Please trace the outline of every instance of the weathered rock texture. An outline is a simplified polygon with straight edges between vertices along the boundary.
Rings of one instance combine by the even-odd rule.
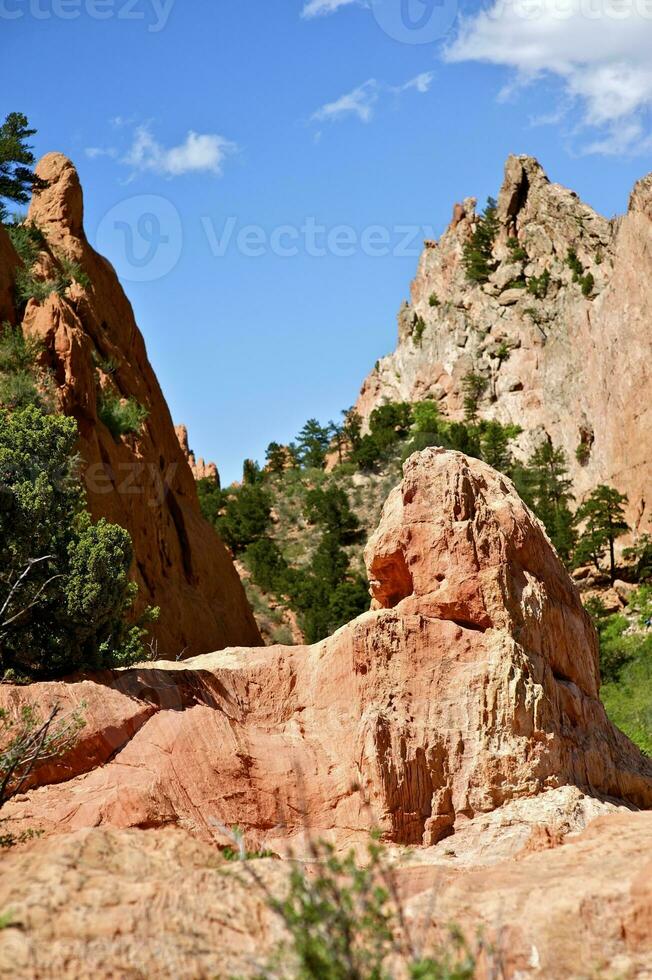
[[[191,470],[194,479],[197,481],[204,479],[208,479],[214,482],[219,486],[220,482],[219,472],[217,466],[214,462],[205,462],[202,457],[196,458],[194,451],[189,448],[189,444],[187,428],[185,425],[177,425],[175,430],[179,444]]]
[[[207,841],[220,837],[216,827],[242,826],[251,844],[282,849],[289,841],[299,846],[306,827],[341,843],[362,838],[374,825],[394,844],[432,845],[510,804],[510,824],[531,828],[532,812],[519,812],[517,804],[568,787],[637,807],[652,807],[652,765],[608,720],[598,698],[597,638],[573,584],[552,549],[541,526],[521,502],[512,485],[485,464],[444,450],[426,450],[407,461],[403,482],[390,496],[366,555],[376,608],[313,647],[276,647],[257,650],[231,649],[178,664],[161,663],[101,674],[75,684],[1,689],[13,704],[61,697],[68,706],[84,701],[89,722],[74,749],[61,761],[56,783],[36,772],[34,781],[46,783],[5,807],[17,828],[38,827],[55,835],[101,824],[124,828],[176,824]],[[560,822],[577,809],[577,798],[559,795],[553,808]]]
[[[110,263],[94,251],[84,235],[82,191],[74,165],[60,153],[47,154],[36,170],[49,183],[46,190],[34,194],[28,217],[44,233],[50,250],[37,263],[46,277],[60,255],[78,263],[90,279],[89,289],[73,283],[62,296],[53,292],[42,305],[30,299],[22,321],[25,334],[39,338],[44,346],[44,364],[52,373],[59,410],[75,418],[80,432],[79,447],[91,513],[124,526],[131,534],[136,557],[134,575],[140,587],[140,602],[160,606],[160,621],[153,629],[161,656],[193,655],[236,643],[256,645],[261,639],[230,556],[200,511],[192,474],[176,436],[170,413],[150,363],[129,302]],[[98,417],[98,403],[102,392],[135,399],[148,413],[140,432],[114,437]],[[0,238],[2,276],[6,270],[4,236]],[[0,277],[0,306],[3,300],[3,281]]]
[[[469,282],[463,264],[463,249],[477,221],[475,198],[456,206],[453,221],[438,243],[427,242],[411,290],[411,300],[399,312],[399,344],[395,353],[380,360],[364,384],[356,407],[365,418],[382,401],[435,398],[449,418],[462,418],[462,377],[471,370],[483,373],[490,383],[480,414],[519,425],[526,431],[515,446],[523,459],[547,436],[566,451],[578,498],[601,482],[610,483],[629,496],[629,520],[635,530],[649,530],[652,494],[650,461],[652,416],[652,174],[636,184],[626,216],[609,221],[595,213],[572,192],[549,181],[540,165],[530,157],[509,157],[498,203],[501,230],[494,250],[500,266],[483,287]],[[574,249],[586,275],[593,275],[593,285],[585,296],[567,261],[569,249]],[[538,298],[513,283],[529,283],[548,269],[551,279],[547,297]],[[527,257],[507,244],[514,238]],[[584,447],[583,463],[576,460],[577,447]],[[414,331],[420,316],[426,329]]]
[[[172,828],[140,831],[96,827],[18,849],[0,856],[0,908],[11,911],[11,925],[0,932],[0,977],[81,979],[126,977],[219,978],[259,976],[274,944],[283,937],[277,920],[265,906],[261,892],[217,856],[215,849]],[[448,926],[454,922],[467,932],[472,948],[479,929],[494,948],[492,974],[493,980],[585,980],[590,977],[649,980],[652,947],[652,813],[623,814],[597,820],[580,836],[546,844],[488,868],[456,869],[454,858],[435,849],[429,862],[397,869],[396,882],[414,939],[425,949],[447,940]],[[283,895],[288,868],[284,861],[256,861],[256,873],[274,894]]]

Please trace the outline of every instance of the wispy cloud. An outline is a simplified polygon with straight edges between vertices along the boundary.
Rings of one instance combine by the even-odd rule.
[[[91,159],[96,159],[102,157],[116,158],[118,154],[116,147],[87,147],[85,150],[85,155]]]
[[[401,92],[413,89],[420,93],[424,94],[428,92],[436,73],[432,72],[427,72],[421,73],[404,84],[398,87],[397,91]]]
[[[379,83],[374,79],[370,79],[350,92],[323,106],[315,112],[311,118],[315,121],[334,121],[350,115],[356,116],[363,122],[369,122],[372,117],[374,108],[379,96]]]
[[[309,0],[304,5],[301,12],[301,16],[306,19],[329,15],[344,7],[354,4],[363,6],[367,6],[366,0]]]
[[[347,117],[357,117],[361,122],[368,123],[373,117],[377,106],[382,96],[393,95],[397,96],[411,89],[422,94],[428,92],[434,78],[434,72],[425,72],[416,76],[405,83],[397,86],[388,85],[373,78],[366,81],[359,86],[335,100],[324,105],[311,115],[311,121],[320,122],[329,121],[334,122]]]
[[[464,20],[457,37],[443,55],[448,62],[477,61],[510,67],[516,72],[509,91],[551,75],[561,81],[565,98],[581,109],[582,125],[600,130],[600,137],[584,149],[589,153],[631,153],[649,146],[642,121],[644,114],[652,108],[652,65],[649,58],[652,45],[652,19],[632,5],[618,9],[606,2],[588,5],[581,0],[566,0],[562,8],[556,0],[538,0],[534,16],[526,16],[518,3],[497,0],[493,6]]]

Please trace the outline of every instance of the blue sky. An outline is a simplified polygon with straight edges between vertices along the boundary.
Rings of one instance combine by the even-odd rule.
[[[423,237],[442,232],[456,199],[496,194],[508,153],[537,155],[553,179],[569,185],[608,216],[624,210],[632,183],[651,168],[650,132],[652,17],[643,0],[621,0],[630,12],[626,19],[605,0],[570,0],[562,17],[544,0],[456,7],[449,0],[118,0],[0,0],[3,111],[24,111],[38,130],[35,151],[61,150],[77,164],[85,191],[87,235],[119,269],[175,420],[188,424],[192,448],[217,462],[226,482],[238,477],[244,456],[262,458],[269,441],[289,441],[310,415],[326,422],[352,403],[374,360],[395,347],[395,312],[408,290]]]

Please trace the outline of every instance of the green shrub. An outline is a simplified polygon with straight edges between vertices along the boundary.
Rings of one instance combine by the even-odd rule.
[[[242,858],[242,872],[248,885],[260,890],[271,910],[277,914],[289,936],[289,942],[280,942],[269,962],[258,972],[258,976],[276,980],[293,977],[309,980],[389,980],[394,974],[390,964],[399,959],[409,980],[472,980],[476,975],[476,959],[481,950],[490,962],[494,955],[479,942],[475,954],[458,929],[451,928],[448,944],[425,955],[416,951],[390,863],[380,845],[372,838],[365,863],[360,863],[353,851],[341,856],[329,842],[311,842],[311,857],[309,870],[295,862],[283,898],[270,893],[254,869]]]
[[[592,295],[595,285],[595,280],[593,274],[589,272],[587,275],[582,277],[580,281],[582,293],[584,297],[588,298]]]
[[[580,465],[585,466],[588,462],[591,455],[591,448],[589,444],[585,442],[581,442],[576,448],[575,453],[576,458]]]
[[[12,222],[6,225],[5,228],[16,251],[26,267],[31,268],[38,256],[39,252],[46,247],[46,241],[44,235],[37,226],[24,220],[14,218]]]
[[[638,541],[633,545],[625,549],[623,553],[625,560],[635,562],[635,574],[638,582],[642,582],[652,577],[652,536],[646,533],[642,535]]]
[[[98,417],[111,433],[116,440],[125,435],[139,432],[148,416],[148,410],[138,403],[135,398],[122,399],[117,392],[109,390],[103,390],[98,399]]]
[[[429,297],[429,306],[437,309],[440,305],[440,301],[436,293],[432,292]]]
[[[517,238],[512,237],[507,240],[507,246],[510,252],[510,262],[524,262],[528,260],[528,254],[525,248],[522,246]]]
[[[416,314],[413,323],[412,338],[416,347],[421,347],[422,343],[423,334],[425,330],[426,326],[424,319]]]
[[[544,299],[547,297],[551,280],[551,276],[549,270],[545,269],[543,273],[538,277],[534,276],[529,279],[527,283],[527,291],[537,299]],[[529,309],[525,311],[532,316],[532,311]]]
[[[72,419],[46,415],[33,406],[17,412],[0,412],[0,546],[4,557],[0,581],[0,676],[52,678],[78,668],[123,665],[142,655],[143,623],[127,625],[138,587],[128,579],[133,556],[130,537],[125,529],[102,520],[93,523],[87,511],[84,489],[75,474],[77,427]],[[149,611],[147,617],[150,622],[156,611]]]
[[[5,323],[0,330],[0,408],[14,410],[33,405],[43,408],[49,407],[44,376],[39,378],[37,359],[42,348],[38,342],[26,339],[21,328]]]
[[[566,263],[573,273],[573,282],[579,282],[584,272],[584,268],[576,253],[575,249],[569,247],[567,254]]]

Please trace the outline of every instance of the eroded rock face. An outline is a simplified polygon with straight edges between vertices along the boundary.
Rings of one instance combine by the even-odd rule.
[[[59,409],[76,419],[80,434],[79,447],[91,513],[122,525],[131,533],[136,557],[134,575],[140,587],[140,604],[160,606],[160,621],[153,629],[158,655],[172,658],[205,652],[236,643],[254,645],[261,640],[231,558],[211,527],[202,518],[191,471],[176,436],[169,410],[150,363],[130,304],[110,263],[94,251],[84,235],[82,190],[73,164],[59,153],[44,156],[36,172],[49,183],[46,190],[34,194],[28,217],[44,234],[53,253],[78,263],[92,283],[86,290],[74,282],[62,296],[54,293],[40,305],[30,300],[22,323],[26,334],[39,338],[45,346],[44,363],[52,372]],[[148,413],[140,432],[113,436],[98,416],[99,400],[108,393],[123,399],[134,398]]]
[[[17,704],[50,696],[88,702],[89,726],[60,766],[68,768],[69,781],[50,784],[50,775],[34,774],[43,785],[5,807],[16,828],[37,827],[55,835],[102,824],[123,828],[177,824],[202,840],[220,839],[220,827],[242,826],[251,846],[300,847],[306,829],[342,844],[362,838],[376,825],[393,844],[433,845],[446,837],[469,839],[469,827],[511,806],[508,824],[529,835],[534,816],[521,803],[546,799],[541,809],[562,822],[578,811],[578,799],[604,797],[635,807],[652,807],[652,764],[608,721],[599,699],[596,637],[575,588],[535,518],[521,502],[511,484],[486,465],[453,452],[427,450],[408,459],[402,484],[391,495],[365,555],[377,607],[315,646],[228,650],[180,663],[160,663],[102,674],[80,683],[1,690]],[[97,747],[99,704],[108,748]],[[557,795],[567,786],[576,796]]]
[[[462,378],[470,371],[482,372],[490,382],[481,415],[522,426],[524,433],[515,443],[516,455],[524,460],[547,435],[566,453],[578,499],[601,482],[613,485],[629,497],[628,519],[635,530],[646,531],[650,515],[650,436],[652,421],[652,175],[645,178],[635,187],[626,216],[609,222],[580,201],[574,193],[550,181],[534,158],[509,157],[497,206],[501,229],[494,251],[500,265],[485,286],[469,283],[463,264],[463,249],[477,221],[474,198],[456,206],[452,222],[438,243],[426,242],[412,286],[410,303],[400,310],[397,352],[380,360],[364,383],[356,406],[365,419],[382,401],[434,398],[452,420],[463,416]],[[513,283],[533,282],[547,271],[551,275],[547,294],[538,297]],[[586,277],[593,277],[584,293],[567,262],[572,248]],[[426,324],[423,332],[414,333],[418,317]],[[579,446],[585,448],[581,463],[575,456]]]

